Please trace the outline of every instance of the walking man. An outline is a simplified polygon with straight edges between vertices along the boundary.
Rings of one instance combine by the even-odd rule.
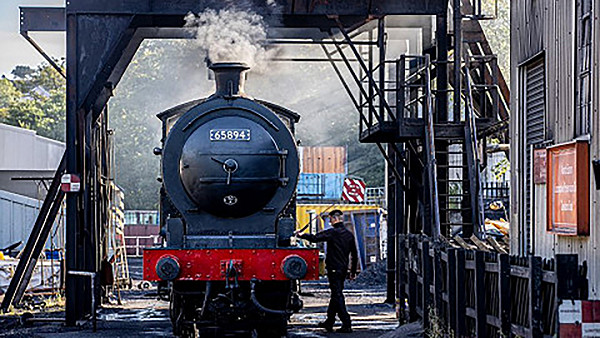
[[[331,292],[331,296],[327,312],[327,319],[322,322],[317,325],[332,333],[336,315],[338,315],[342,323],[342,327],[335,332],[344,333],[352,333],[350,316],[347,311],[343,294],[344,282],[348,273],[349,259],[349,255],[352,255],[350,274],[350,279],[354,279],[356,276],[358,258],[354,235],[350,231],[345,228],[343,221],[343,213],[336,209],[328,214],[332,228],[320,232],[314,235],[296,233],[297,237],[313,242],[327,242],[327,253],[325,262],[329,284]]]

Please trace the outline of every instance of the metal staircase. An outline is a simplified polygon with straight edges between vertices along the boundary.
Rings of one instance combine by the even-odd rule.
[[[430,55],[404,55],[395,60],[385,60],[385,37],[382,18],[380,18],[376,41],[371,45],[354,45],[349,32],[339,23],[342,38],[331,36],[336,50],[330,51],[323,43],[322,47],[360,115],[359,130],[361,143],[376,143],[386,160],[390,171],[405,193],[418,199],[407,198],[402,207],[405,227],[412,228],[407,232],[421,232],[435,237],[442,236],[449,237],[460,231],[464,237],[485,237],[480,173],[487,163],[485,157],[478,154],[480,149],[485,149],[487,136],[496,134],[501,139],[506,136],[510,92],[479,22],[495,18],[483,13],[481,1],[475,0],[475,6],[468,0],[454,0],[455,24],[454,37],[456,42],[446,58],[437,45],[437,59],[430,60]],[[342,59],[355,84],[346,81],[333,57]],[[380,63],[373,65],[374,46],[379,49]],[[447,114],[440,112],[450,110],[443,106],[447,99],[453,113]],[[358,86],[358,95],[353,95],[352,86]],[[447,81],[442,75],[453,74]],[[351,60],[358,62],[357,70]],[[438,43],[444,43],[438,34]],[[342,48],[342,43],[347,44],[349,48]]]

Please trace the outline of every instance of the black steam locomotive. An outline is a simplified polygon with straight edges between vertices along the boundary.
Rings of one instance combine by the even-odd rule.
[[[208,98],[185,103],[157,115],[163,122],[163,147],[155,149],[155,153],[162,156],[161,223],[166,236],[165,247],[144,250],[144,276],[146,280],[168,283],[171,319],[175,335],[194,336],[201,332],[220,330],[247,332],[253,329],[260,336],[280,336],[285,334],[289,316],[303,306],[296,292],[298,279],[318,279],[318,251],[293,247],[290,242],[295,226],[295,192],[299,171],[299,160],[293,132],[298,115],[273,103],[251,99],[243,93],[244,74],[249,68],[239,63],[219,63],[211,66],[216,82],[216,93]]]

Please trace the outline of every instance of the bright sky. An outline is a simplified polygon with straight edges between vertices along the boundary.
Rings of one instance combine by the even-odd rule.
[[[11,70],[17,65],[29,65],[34,66],[44,61],[43,57],[19,34],[19,6],[47,6],[64,7],[65,0],[0,0],[0,75],[9,75]],[[53,57],[60,58],[65,56],[65,33],[57,33],[29,33],[35,40],[47,53]]]

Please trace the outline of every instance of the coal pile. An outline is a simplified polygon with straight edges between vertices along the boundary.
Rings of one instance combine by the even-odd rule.
[[[372,264],[366,269],[364,271],[360,272],[355,280],[348,283],[348,286],[367,287],[382,287],[386,285],[386,278],[387,260],[382,260]]]

